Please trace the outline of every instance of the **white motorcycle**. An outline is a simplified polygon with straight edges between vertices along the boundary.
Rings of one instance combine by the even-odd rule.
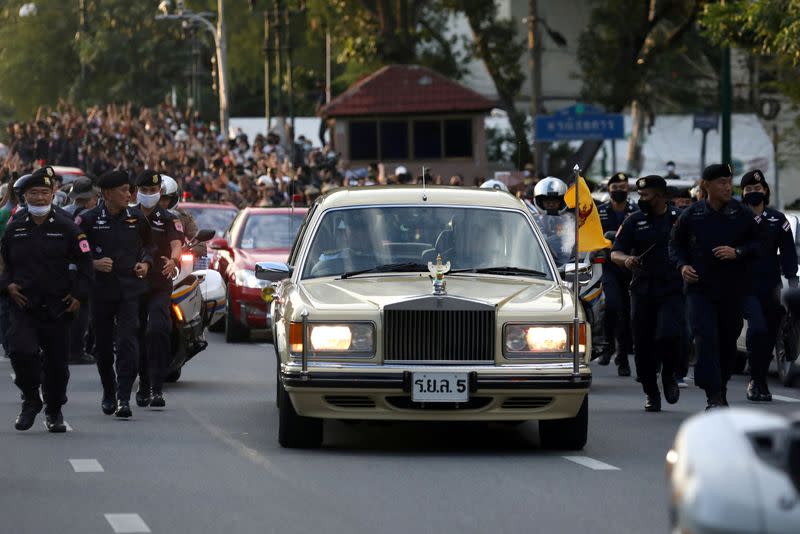
[[[173,289],[171,297],[171,316],[172,320],[171,347],[172,357],[165,376],[165,382],[176,382],[180,377],[183,366],[197,354],[205,349],[208,344],[204,336],[205,328],[211,323],[221,319],[225,315],[226,287],[219,272],[207,268],[207,258],[196,258],[191,252],[191,247],[198,243],[207,241],[213,238],[216,233],[212,230],[200,230],[192,242],[184,246],[180,263],[173,281]]]

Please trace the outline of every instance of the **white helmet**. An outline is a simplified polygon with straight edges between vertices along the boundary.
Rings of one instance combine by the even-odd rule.
[[[481,184],[480,188],[500,190],[502,191],[509,192],[507,185],[499,180],[495,179],[487,180]]]
[[[173,209],[177,204],[179,200],[179,188],[177,182],[172,177],[162,174],[161,197],[170,197],[170,202],[167,209]]]
[[[534,201],[537,207],[545,212],[549,215],[560,215],[561,212],[566,209],[566,205],[563,199],[567,191],[567,186],[565,182],[555,177],[550,176],[537,183],[534,189]],[[543,206],[543,201],[547,199],[555,199],[560,201],[559,208],[548,210]]]

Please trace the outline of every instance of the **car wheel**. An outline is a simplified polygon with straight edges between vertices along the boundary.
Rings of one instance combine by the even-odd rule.
[[[233,317],[232,306],[229,295],[227,305],[227,309],[224,321],[225,331],[225,341],[228,343],[232,343],[246,341],[249,337],[249,329],[242,325]]]
[[[295,410],[287,391],[279,381],[277,385],[279,396],[279,444],[285,448],[320,448],[323,438],[323,421],[319,419],[299,416]]]
[[[777,373],[782,384],[787,387],[791,387],[796,379],[799,372],[795,363],[800,346],[800,322],[793,320],[791,317],[786,319],[782,325],[782,335],[780,335],[775,348]]]
[[[564,450],[582,450],[587,441],[588,429],[588,394],[584,399],[580,409],[575,417],[566,419],[544,420],[539,420],[539,429],[540,443],[542,448]]]
[[[178,381],[180,379],[182,370],[180,368],[178,369],[173,371],[169,371],[165,376],[164,381],[168,383],[174,383]]]
[[[216,321],[212,323],[208,326],[208,330],[212,332],[220,333],[225,330],[225,318],[221,318]]]

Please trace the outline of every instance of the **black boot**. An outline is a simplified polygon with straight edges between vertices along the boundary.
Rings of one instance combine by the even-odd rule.
[[[116,392],[112,391],[104,391],[103,396],[101,403],[101,408],[104,414],[110,415],[115,413],[116,400],[115,402]]]
[[[606,346],[602,351],[598,359],[598,364],[602,366],[606,366],[610,364],[611,359],[613,351],[610,346]]]
[[[619,357],[617,358],[618,364],[618,375],[621,377],[627,377],[631,376],[631,370],[628,359],[627,355],[621,358]]]
[[[25,400],[23,401],[21,410],[15,422],[15,429],[21,431],[29,430],[34,424],[36,416],[43,409],[43,404],[38,391],[34,392],[29,392],[25,394]]]
[[[137,406],[141,407],[145,407],[151,405],[151,396],[148,389],[140,387],[137,391],[135,397],[136,402]]]
[[[747,400],[752,402],[756,402],[761,401],[762,392],[758,381],[751,379],[747,386],[746,393]]]
[[[162,393],[158,392],[153,392],[151,398],[150,407],[155,408],[162,408],[166,406],[166,403]]]
[[[680,390],[677,381],[673,375],[669,373],[669,376],[665,375],[662,375],[662,382],[664,393],[664,398],[669,404],[673,404],[677,403],[680,397]]]
[[[707,402],[706,411],[714,409],[721,408],[725,406],[722,395],[721,393],[707,394]]]
[[[47,431],[53,433],[61,433],[66,432],[67,429],[63,419],[63,416],[60,410],[53,413],[46,414],[46,419],[45,423]]]
[[[762,380],[759,385],[761,394],[759,400],[762,402],[772,402],[772,395],[768,387],[766,380]]]
[[[661,412],[661,396],[659,392],[652,393],[646,394],[645,404],[644,407],[646,412]]]
[[[114,413],[116,417],[121,418],[129,418],[132,416],[132,412],[130,408],[129,401],[118,400],[116,410]]]

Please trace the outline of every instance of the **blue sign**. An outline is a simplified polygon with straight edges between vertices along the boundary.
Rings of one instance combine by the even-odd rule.
[[[575,140],[583,140],[624,139],[624,120],[622,114],[609,114],[596,107],[581,104],[576,105],[556,111],[553,115],[543,116],[537,116],[535,123],[535,141],[540,142],[545,142]]]
[[[704,113],[700,114],[695,114],[693,117],[693,129],[698,129],[707,131],[714,130],[718,130],[719,114],[713,113]]]

